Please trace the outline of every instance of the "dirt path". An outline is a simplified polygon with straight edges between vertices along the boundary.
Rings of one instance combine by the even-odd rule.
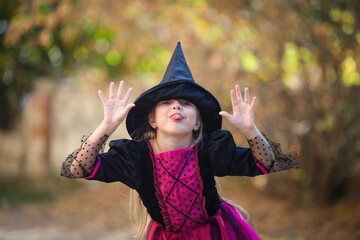
[[[131,236],[135,229],[129,222],[127,213],[128,193],[127,188],[120,184],[104,184],[94,182],[68,194],[58,196],[55,201],[38,204],[33,203],[23,204],[17,208],[9,207],[3,207],[0,211],[0,240],[14,240],[47,239],[45,240],[70,239],[78,240],[87,239],[133,239]]]
[[[90,235],[90,234],[81,235],[64,232],[61,228],[51,227],[53,228],[47,228],[40,227],[36,228],[32,228],[13,230],[9,230],[0,228],[0,240],[60,240],[81,240],[85,239],[96,240],[101,239],[105,240],[122,239],[132,239],[128,234],[123,231],[111,231],[97,232]]]
[[[72,192],[65,194],[59,194],[55,201],[39,204],[23,204],[16,208],[3,206],[0,210],[0,240],[36,240],[45,239],[49,240],[66,239],[72,240],[113,239],[133,239],[132,235],[136,233],[137,227],[131,224],[128,217],[128,188],[121,184],[107,184],[92,182]],[[350,208],[343,205],[336,206],[332,209],[320,209],[306,210],[292,205],[288,202],[279,198],[271,198],[261,191],[254,191],[254,187],[250,185],[241,186],[225,179],[222,183],[222,192],[224,196],[240,204],[250,213],[252,221],[264,240],[287,239],[360,239],[360,221],[356,216],[360,213],[359,203]]]

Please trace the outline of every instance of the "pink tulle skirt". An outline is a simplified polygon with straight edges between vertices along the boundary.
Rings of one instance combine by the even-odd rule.
[[[217,240],[247,239],[256,240],[260,239],[256,232],[251,228],[241,216],[235,207],[228,203],[223,202],[221,207],[217,213],[213,217],[209,218],[208,224],[193,230],[187,233],[178,233],[170,232],[166,231],[162,225],[155,221],[151,221],[147,233],[146,239],[149,240],[196,240],[194,239],[202,240],[206,239]]]

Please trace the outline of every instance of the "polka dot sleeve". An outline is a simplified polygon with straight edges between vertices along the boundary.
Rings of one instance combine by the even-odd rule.
[[[62,165],[61,172],[61,176],[69,178],[82,178],[90,176],[95,167],[96,160],[99,154],[103,153],[106,141],[108,138],[107,134],[101,138],[96,142],[90,142],[88,139],[90,135],[88,136],[84,136],[81,140],[82,143],[81,146],[68,156]]]
[[[252,139],[248,140],[251,150],[256,162],[263,171],[268,173],[271,172],[276,172],[286,170],[293,168],[299,168],[299,162],[295,160],[297,157],[297,153],[288,154],[284,154],[281,149],[280,143],[275,142],[270,140],[263,134]]]

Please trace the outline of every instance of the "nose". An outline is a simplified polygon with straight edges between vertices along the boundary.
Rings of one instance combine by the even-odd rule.
[[[179,101],[178,100],[174,100],[172,108],[175,109],[181,110],[179,109],[181,109],[181,105]]]

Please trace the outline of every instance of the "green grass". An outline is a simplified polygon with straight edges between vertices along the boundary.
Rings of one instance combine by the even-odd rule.
[[[0,207],[9,206],[15,206],[27,203],[37,203],[50,202],[56,199],[57,196],[64,193],[75,190],[80,184],[75,181],[70,181],[66,179],[62,179],[58,177],[51,177],[47,178],[44,178],[40,180],[20,178],[12,178],[0,179]]]

